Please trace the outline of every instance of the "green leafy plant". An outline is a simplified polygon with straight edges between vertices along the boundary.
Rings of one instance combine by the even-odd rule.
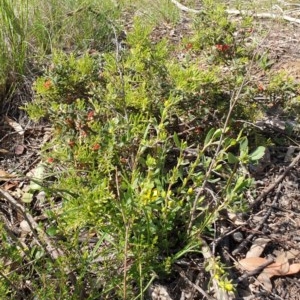
[[[252,66],[268,73],[271,63],[266,54],[257,55],[254,46],[249,45],[253,24],[249,16],[237,21],[229,19],[222,2],[207,0],[202,4],[205,12],[194,18],[192,34],[187,34],[179,45],[165,39],[153,43],[153,25],[161,20],[176,22],[179,15],[177,11],[167,12],[171,1],[164,1],[157,12],[154,1],[149,14],[136,19],[121,44],[117,38],[122,26],[116,19],[122,17],[122,7],[138,8],[137,16],[144,10],[143,3],[104,1],[98,3],[77,1],[74,9],[71,2],[51,2],[44,12],[39,10],[37,23],[27,20],[35,31],[34,45],[42,56],[48,53],[46,66],[33,83],[34,100],[23,107],[32,119],[48,121],[53,127],[52,139],[43,147],[41,168],[30,182],[28,196],[22,198],[26,213],[36,214],[34,206],[36,194],[42,189],[45,194],[41,211],[42,219],[24,240],[11,240],[8,227],[2,226],[0,291],[11,298],[31,296],[46,299],[145,299],[147,289],[158,278],[162,280],[170,278],[174,271],[173,266],[180,258],[195,254],[204,259],[204,268],[213,284],[225,292],[234,292],[235,286],[227,274],[226,268],[216,252],[210,258],[204,255],[206,238],[217,236],[216,228],[222,214],[228,211],[247,211],[248,205],[244,193],[253,187],[253,181],[247,167],[258,162],[264,155],[266,146],[272,142],[269,137],[260,136],[241,124],[250,124],[265,114],[270,104],[285,106],[287,113],[293,98],[293,105],[297,105],[297,85],[282,74],[270,74],[270,82],[260,83],[251,74]],[[257,95],[266,97],[266,101],[256,101]],[[13,18],[7,24],[22,20]],[[71,34],[69,28],[76,28]]]
[[[247,140],[241,133],[235,138],[230,130],[228,120],[222,129],[211,128],[210,118],[206,115],[216,104],[216,98],[221,96],[228,80],[219,76],[220,68],[199,69],[196,62],[180,62],[171,58],[166,40],[154,45],[148,38],[152,30],[136,19],[134,30],[127,35],[126,49],[121,52],[115,51],[96,56],[85,54],[80,57],[57,52],[53,58],[53,63],[44,76],[38,78],[35,83],[35,101],[26,105],[26,109],[33,118],[47,117],[54,126],[55,134],[44,154],[48,161],[49,170],[60,164],[60,173],[50,189],[61,191],[63,206],[58,210],[52,234],[65,237],[60,243],[67,255],[61,262],[76,270],[78,287],[92,286],[91,293],[100,292],[107,297],[130,299],[136,297],[142,299],[147,288],[156,275],[165,276],[171,271],[173,263],[181,256],[201,245],[199,238],[204,232],[209,231],[223,209],[244,209],[243,195],[253,182],[238,166],[257,160],[263,155],[264,149],[259,148],[249,155]],[[81,233],[96,235],[98,242],[92,251],[88,249],[89,240],[82,241]],[[229,104],[232,99],[227,102],[216,107],[221,114]],[[223,274],[222,279],[224,289],[229,289],[230,283]],[[239,146],[239,155],[231,153]],[[233,75],[232,82],[236,82],[237,77]],[[182,130],[183,126],[192,130]]]

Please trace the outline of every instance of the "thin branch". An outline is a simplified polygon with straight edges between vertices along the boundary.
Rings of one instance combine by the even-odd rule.
[[[190,12],[193,13],[198,14],[204,11],[202,10],[197,10],[189,8],[188,7],[183,5],[177,1],[175,0],[171,0],[172,3],[176,5],[179,9],[186,12]]]
[[[174,265],[174,267],[178,272],[180,276],[184,279],[184,281],[192,287],[209,300],[215,300],[215,298],[207,294],[202,288],[195,284],[191,281],[189,279],[184,273],[184,271],[178,266]]]
[[[22,213],[30,228],[35,238],[36,242],[42,246],[46,251],[52,259],[56,259],[61,255],[61,251],[57,250],[52,244],[50,240],[45,233],[38,225],[30,213],[26,212],[25,208],[19,203],[7,192],[1,188],[0,189],[0,196],[4,197],[7,201],[13,205],[16,209]]]
[[[266,13],[257,13],[249,11],[232,9],[227,9],[225,10],[228,14],[233,15],[239,15],[250,16],[260,18],[281,19],[283,19],[287,21],[295,23],[300,24],[300,19],[295,18],[284,14]],[[177,1],[175,0],[170,0],[173,4],[177,6],[180,10],[187,12],[198,14],[203,13],[205,13],[205,10],[197,10],[189,8],[188,7],[183,5]]]
[[[257,233],[258,232],[259,232],[268,219],[272,211],[272,208],[269,208],[266,214],[260,221],[253,231],[253,233],[249,234],[245,240],[232,252],[232,255],[236,255],[248,245]],[[280,192],[282,187],[282,185],[281,183],[278,187],[276,195],[273,200],[272,205],[273,206],[274,206],[278,203],[279,197]]]
[[[274,183],[269,186],[268,188],[264,189],[262,193],[258,196],[250,206],[250,208],[253,208],[255,206],[273,190],[287,175],[291,170],[300,160],[300,152],[293,160],[288,167],[287,167],[282,175],[278,176]]]
[[[226,130],[228,126],[233,110],[238,100],[243,88],[245,85],[246,81],[246,77],[244,77],[242,82],[235,96],[233,95],[231,99],[230,104],[229,110],[227,115],[226,118],[218,144],[217,148],[206,173],[201,187],[200,187],[198,192],[193,203],[188,224],[188,228],[187,230],[190,235],[192,227],[192,226],[196,218],[195,212],[196,212],[198,201],[200,198],[208,182],[210,176],[217,161],[217,158],[221,150],[225,136]],[[251,63],[252,65],[253,61],[252,59]]]

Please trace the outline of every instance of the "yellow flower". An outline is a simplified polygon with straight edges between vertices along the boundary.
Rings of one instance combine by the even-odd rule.
[[[234,287],[232,283],[230,282],[226,282],[224,286],[225,290],[231,292],[234,290]]]
[[[156,190],[158,189],[154,189],[152,195],[153,198],[157,198],[159,195],[158,191]]]
[[[187,192],[189,194],[187,195],[192,195],[194,191],[193,192],[193,188],[190,187]]]

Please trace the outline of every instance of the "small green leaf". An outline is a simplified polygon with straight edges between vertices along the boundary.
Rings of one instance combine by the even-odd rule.
[[[217,179],[209,179],[208,182],[211,183],[216,183],[220,181],[220,178],[215,178]]]
[[[234,155],[230,152],[228,152],[227,157],[228,163],[233,164],[238,163],[239,161],[239,159]]]
[[[256,150],[249,155],[249,156],[252,161],[256,161],[260,159],[264,156],[266,148],[265,150],[265,147],[261,146],[259,146]]]
[[[240,144],[240,149],[241,155],[244,154],[248,154],[248,140],[245,136],[245,138],[241,139]]]
[[[214,132],[213,137],[213,139],[216,139],[220,137],[222,133],[222,129],[218,129]]]
[[[233,190],[233,192],[238,193],[242,192],[246,186],[247,188],[251,183],[252,182],[251,179],[246,179],[246,178],[242,176],[243,177],[239,177]]]
[[[43,250],[40,250],[36,251],[35,255],[35,259],[37,260],[43,257],[45,254]]]
[[[178,136],[176,132],[175,132],[173,136],[173,139],[177,148],[181,148],[181,144],[178,138]]]
[[[207,134],[205,139],[204,144],[205,146],[209,144],[210,143],[215,132],[215,129],[213,128],[211,128]]]
[[[33,193],[25,192],[22,196],[22,202],[27,203],[31,203],[33,199]]]
[[[55,236],[57,234],[58,230],[56,226],[53,226],[49,227],[46,231],[49,236]]]

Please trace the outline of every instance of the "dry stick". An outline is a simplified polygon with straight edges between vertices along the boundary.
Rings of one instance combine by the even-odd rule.
[[[281,18],[287,21],[296,23],[300,24],[300,19],[295,18],[288,16],[284,14],[264,13],[256,13],[243,10],[229,9],[224,10],[229,14],[234,15],[240,15],[251,16],[261,18],[269,18],[274,19]],[[197,10],[189,8],[183,5],[177,1],[175,0],[171,0],[172,3],[177,6],[180,10],[193,13],[198,14],[205,12],[204,10]]]
[[[0,188],[0,196],[2,196],[18,210],[22,213],[30,228],[32,232],[37,243],[43,247],[44,249],[52,259],[56,259],[60,256],[62,252],[56,249],[52,244],[50,240],[42,229],[40,229],[38,225],[32,216],[27,212],[26,211],[24,207],[20,204],[7,192]],[[43,246],[46,245],[45,247]]]
[[[232,252],[232,255],[236,255],[237,254],[247,246],[247,244],[251,242],[251,241],[257,233],[259,231],[260,231],[263,226],[269,217],[272,211],[272,208],[269,208],[266,214],[255,228],[252,234],[248,235],[246,239]],[[272,206],[276,206],[275,205],[279,198],[279,194],[282,187],[282,185],[281,183],[278,187],[276,194],[272,203]]]
[[[272,191],[279,184],[280,184],[277,191],[278,191],[280,191],[281,187],[281,182],[292,168],[299,162],[300,158],[300,152],[285,170],[283,174],[278,177],[277,178],[273,184],[272,184],[261,193],[254,201],[250,206],[250,208],[252,208],[256,205]],[[240,252],[243,248],[245,248],[255,235],[255,233],[251,233],[232,253],[234,255],[235,255]],[[266,221],[269,216],[269,212],[261,221],[255,229],[255,231],[259,231],[264,222]],[[274,205],[274,204],[277,200],[278,196],[278,192],[277,193],[277,194],[273,201],[272,206]]]
[[[292,168],[297,164],[300,159],[300,152],[293,160],[290,164],[285,170],[283,174],[278,177],[277,178],[274,183],[269,186],[268,188],[264,189],[262,193],[258,196],[250,206],[250,208],[252,208],[270,193],[285,177]]]
[[[189,279],[184,273],[184,271],[178,266],[174,265],[174,267],[179,273],[179,274],[184,280],[187,283],[195,289],[201,294],[209,300],[215,300],[215,298],[214,298],[209,295],[201,288],[197,285],[195,284],[191,281]]]

